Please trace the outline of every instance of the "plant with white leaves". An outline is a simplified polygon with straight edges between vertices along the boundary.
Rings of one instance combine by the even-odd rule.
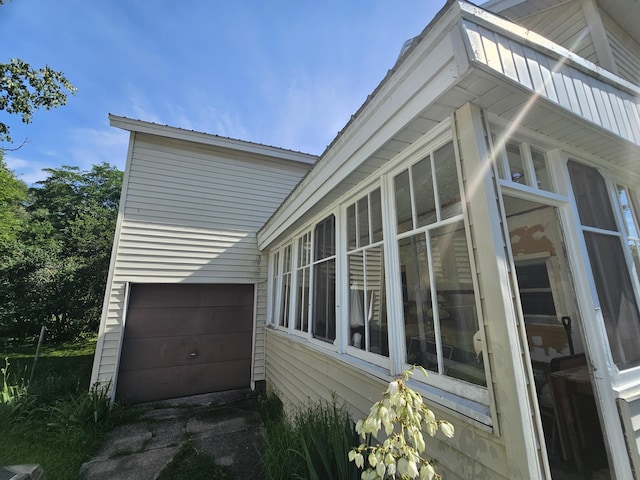
[[[430,480],[441,479],[440,475],[436,473],[431,460],[424,456],[426,447],[423,432],[433,437],[439,429],[448,439],[454,436],[454,426],[445,420],[437,420],[431,410],[424,404],[422,396],[406,384],[414,368],[403,373],[401,377],[389,383],[389,388],[383,393],[383,399],[373,404],[367,418],[356,423],[356,430],[363,440],[369,435],[375,437],[383,427],[387,438],[383,443],[373,446],[363,443],[349,452],[348,458],[360,468],[365,468],[361,476],[361,480],[393,479],[398,478],[405,480],[412,479]],[[424,368],[418,366],[426,377],[427,373]]]

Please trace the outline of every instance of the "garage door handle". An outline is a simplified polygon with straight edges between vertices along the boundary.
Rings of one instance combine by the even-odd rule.
[[[197,357],[198,353],[197,355],[197,352],[193,352],[189,354],[191,357]]]

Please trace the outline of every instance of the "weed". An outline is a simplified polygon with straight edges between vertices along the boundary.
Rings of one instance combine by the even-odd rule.
[[[322,402],[308,405],[299,411],[290,419],[286,419],[282,413],[280,401],[272,398],[268,402],[268,411],[272,413],[272,419],[264,418],[267,429],[267,446],[262,457],[268,480],[299,479],[319,480],[323,479],[354,480],[358,478],[358,469],[348,461],[348,452],[357,440],[357,434],[346,410],[335,403]]]
[[[226,468],[216,464],[211,458],[198,452],[191,442],[186,442],[180,449],[174,458],[161,473],[157,480],[230,480],[233,478]]]

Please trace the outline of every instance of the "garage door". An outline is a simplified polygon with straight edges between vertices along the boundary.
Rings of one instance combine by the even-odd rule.
[[[253,315],[253,285],[132,285],[130,293],[123,343],[116,388],[116,399],[126,403],[137,403],[246,387],[250,386]]]

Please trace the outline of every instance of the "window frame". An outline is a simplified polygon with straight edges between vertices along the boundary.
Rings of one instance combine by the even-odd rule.
[[[478,328],[483,339],[483,355],[486,350],[483,315],[481,300],[481,292],[478,280],[473,252],[474,246],[471,236],[464,191],[461,187],[459,154],[457,145],[449,131],[424,144],[409,155],[386,174],[387,205],[383,205],[383,210],[388,209],[387,214],[390,218],[389,227],[385,234],[385,243],[388,254],[392,259],[387,268],[388,283],[394,291],[388,291],[388,296],[397,295],[400,300],[393,310],[388,312],[388,316],[402,319],[389,324],[390,336],[396,340],[390,343],[390,352],[395,349],[394,368],[398,373],[411,367],[406,358],[405,330],[401,270],[398,243],[401,239],[424,233],[429,230],[435,230],[447,225],[463,222],[474,293],[474,299]],[[396,198],[393,179],[404,171],[409,170],[409,185],[413,190],[413,183],[411,177],[411,167],[418,163],[428,155],[431,155],[451,142],[453,143],[461,209],[456,215],[441,219],[440,208],[436,207],[437,219],[434,223],[423,226],[416,226],[415,202],[411,199],[412,221],[413,229],[397,233]],[[489,407],[489,393],[488,386],[491,381],[490,366],[485,357],[484,372],[487,385],[483,386],[430,371],[427,380],[415,375],[414,380],[422,384],[428,389],[432,387],[452,394],[462,399],[467,399]],[[433,194],[437,196],[437,185]],[[460,411],[458,407],[452,409]],[[454,400],[455,405],[460,403]]]
[[[342,314],[339,320],[340,330],[345,340],[344,352],[352,356],[386,369],[390,369],[390,359],[392,347],[389,337],[390,328],[388,308],[386,300],[388,294],[387,283],[386,258],[387,254],[386,247],[385,211],[384,196],[381,183],[379,180],[362,189],[344,201],[341,207],[342,220],[341,224],[343,232],[340,255],[344,259],[343,278],[341,278],[341,297],[344,301],[345,309],[342,309]],[[350,311],[351,307],[350,288],[350,268],[349,255],[360,254],[364,256],[367,251],[376,248],[382,248],[382,267],[384,274],[384,283],[383,287],[385,300],[384,306],[387,329],[387,343],[388,355],[386,356],[350,345]],[[359,245],[360,236],[359,225],[357,221],[355,230],[356,246],[350,247],[349,231],[348,224],[349,218],[348,211],[349,207],[354,207],[356,218],[358,217],[358,203],[365,198],[367,199],[368,234],[369,240],[366,245]],[[374,241],[373,225],[371,207],[371,194],[378,190],[380,194],[380,207],[382,238]],[[365,343],[367,329],[365,325]]]

